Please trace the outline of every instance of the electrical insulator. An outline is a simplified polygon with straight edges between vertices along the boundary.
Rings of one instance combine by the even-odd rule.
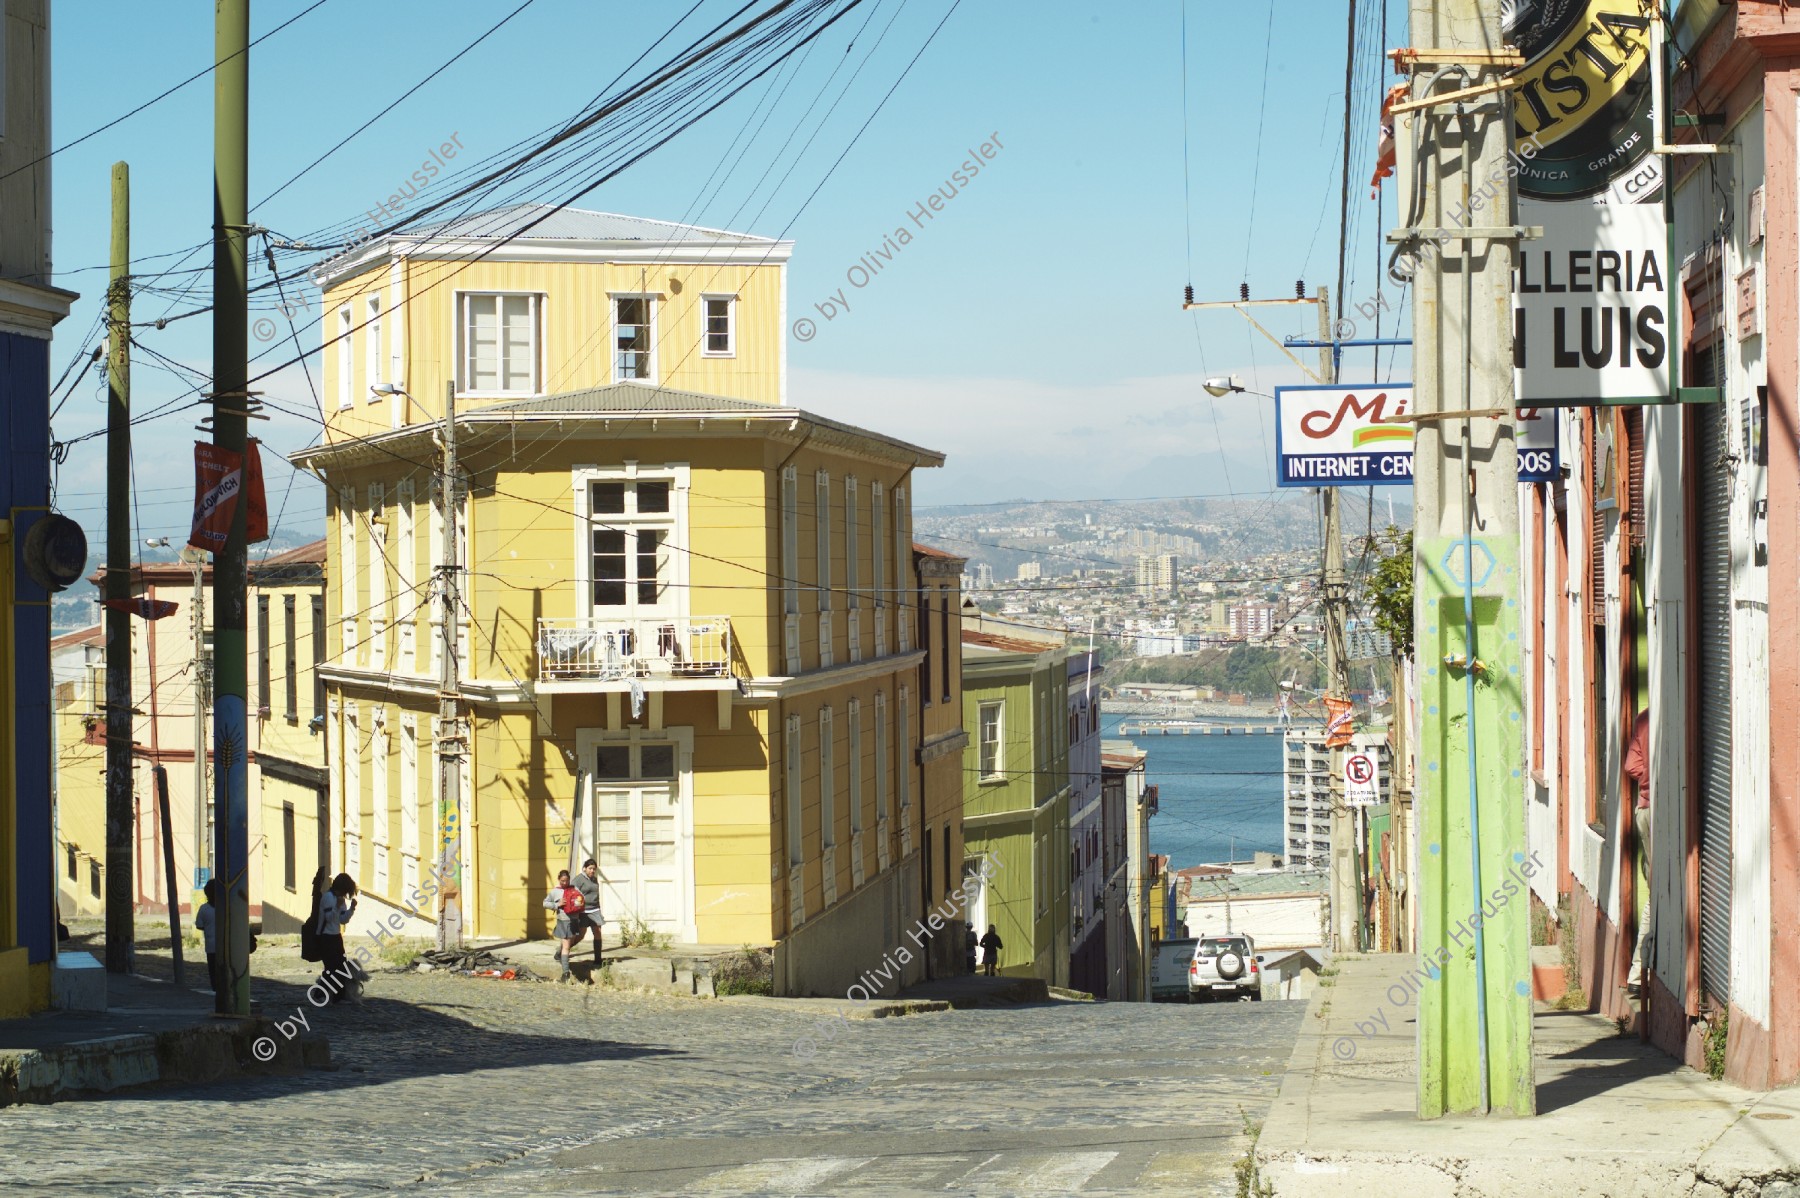
[[[1300,299],[1305,299],[1305,286],[1303,278],[1295,280],[1295,298]]]
[[[1247,301],[1250,297],[1250,289],[1248,283],[1245,282],[1240,284],[1239,292],[1241,301]]]
[[[1190,305],[1194,303],[1194,289],[1191,284],[1184,287],[1184,302]]]

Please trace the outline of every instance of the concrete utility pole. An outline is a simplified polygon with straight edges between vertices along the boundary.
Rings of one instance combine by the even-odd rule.
[[[1361,905],[1358,862],[1361,856],[1356,835],[1357,820],[1346,805],[1342,778],[1343,748],[1329,746],[1330,773],[1332,865],[1330,887],[1334,950],[1355,951],[1360,948]],[[1347,590],[1338,487],[1320,487],[1324,531],[1322,609],[1324,623],[1328,693],[1348,700],[1350,692],[1344,631],[1347,603]],[[1328,382],[1337,383],[1337,358],[1328,288],[1320,286],[1317,293],[1321,377]]]
[[[121,604],[104,610],[104,658],[106,674],[106,815],[105,968],[112,973],[129,973],[134,964],[134,826],[131,619],[121,602],[130,598],[132,562],[130,494],[130,386],[129,165],[118,161],[111,170],[112,219],[108,301],[107,558],[104,598]]]
[[[1189,286],[1183,310],[1233,308],[1318,384],[1336,384],[1339,347],[1335,338],[1329,289],[1319,285],[1313,298],[1305,297],[1303,283],[1297,283],[1294,298],[1251,300],[1247,283],[1236,301],[1194,301]],[[1332,815],[1332,864],[1328,919],[1333,947],[1340,952],[1357,948],[1361,924],[1355,822],[1348,817],[1342,790],[1342,750],[1330,748],[1331,772],[1329,781]],[[1327,652],[1327,693],[1350,697],[1344,631],[1348,601],[1337,488],[1324,486],[1320,490],[1324,527],[1324,554],[1321,602]],[[1249,315],[1249,307],[1315,305],[1318,322],[1319,369],[1310,371],[1287,346]],[[1221,396],[1228,384],[1233,392],[1244,389],[1233,380],[1219,380],[1221,389],[1212,393]]]
[[[1407,112],[1396,138],[1404,145],[1417,134],[1418,160],[1410,207],[1394,237],[1422,251],[1414,282],[1415,629],[1422,719],[1417,787],[1420,964],[1442,975],[1421,985],[1418,998],[1418,1113],[1423,1119],[1458,1113],[1534,1114],[1528,901],[1516,881],[1512,895],[1501,889],[1526,860],[1517,601],[1518,530],[1511,285],[1517,227],[1506,158],[1512,137],[1511,103],[1498,87],[1473,95],[1464,90],[1497,83],[1501,69],[1501,0],[1410,0],[1414,102],[1436,91],[1465,91],[1464,98]],[[1477,188],[1502,189],[1502,200],[1471,204]]]
[[[436,939],[439,950],[461,947],[463,927],[462,883],[461,766],[466,746],[466,734],[461,711],[459,647],[460,597],[460,555],[458,525],[461,495],[457,484],[455,380],[446,384],[443,435],[443,472],[438,486],[443,514],[443,560],[439,566],[439,587],[443,608],[439,684],[440,709],[436,739],[438,755],[440,845],[437,866],[441,899]]]
[[[250,1014],[248,893],[247,706],[247,569],[248,469],[240,465],[240,484],[223,552],[215,553],[213,597],[214,659],[214,864],[225,893],[221,947],[225,960],[228,1013]],[[247,390],[247,168],[249,0],[215,0],[215,169],[212,429],[214,445],[244,460],[249,398]]]
[[[193,575],[191,621],[193,676],[190,684],[193,696],[192,731],[194,749],[193,814],[194,873],[192,881],[196,890],[202,887],[201,870],[210,871],[211,856],[208,845],[205,797],[207,793],[206,714],[211,681],[211,671],[205,655],[205,600],[204,575],[206,552],[186,545],[178,554],[179,560],[191,568]]]

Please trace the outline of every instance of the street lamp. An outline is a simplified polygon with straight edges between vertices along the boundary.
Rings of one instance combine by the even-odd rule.
[[[1245,391],[1241,381],[1237,376],[1217,376],[1206,379],[1202,385],[1204,389],[1212,396],[1216,398],[1222,397],[1232,393],[1241,393]]]

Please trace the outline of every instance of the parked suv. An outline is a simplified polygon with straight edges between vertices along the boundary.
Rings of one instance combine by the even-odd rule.
[[[1252,1001],[1260,1001],[1262,997],[1261,961],[1249,936],[1238,934],[1201,937],[1189,970],[1189,1000],[1207,1001],[1215,997],[1236,998],[1246,996]]]

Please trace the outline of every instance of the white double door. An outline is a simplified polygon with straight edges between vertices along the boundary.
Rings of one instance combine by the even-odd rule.
[[[596,860],[604,918],[616,926],[640,922],[650,929],[686,939],[692,939],[692,823],[687,782],[685,746],[676,740],[656,740],[653,732],[640,737],[595,740],[583,746],[583,783],[586,789],[578,819],[574,869],[590,856]]]

